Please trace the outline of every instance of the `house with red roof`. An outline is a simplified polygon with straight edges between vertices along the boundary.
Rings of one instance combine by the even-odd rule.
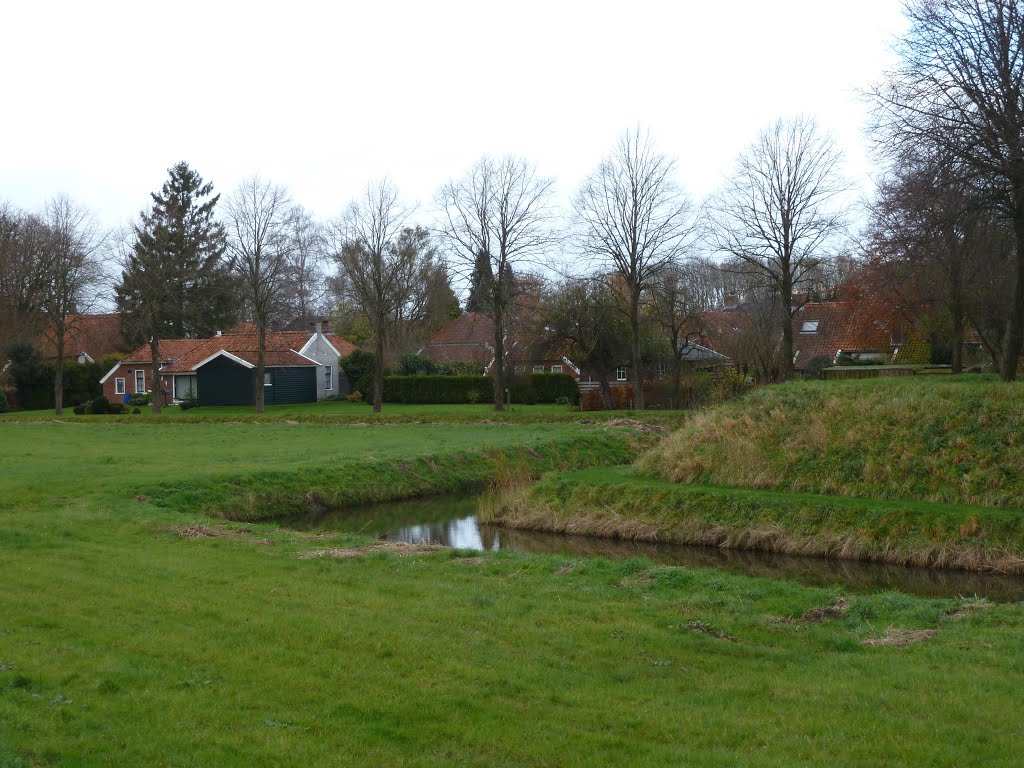
[[[437,363],[452,362],[470,362],[479,366],[481,375],[490,373],[495,361],[494,338],[494,321],[485,314],[474,312],[466,312],[441,329],[419,350],[419,354]],[[517,373],[566,373],[580,380],[580,370],[556,348],[544,343],[534,344],[531,348],[517,338],[511,337],[506,340],[505,349],[507,359],[511,361]]]
[[[110,401],[122,401],[134,394],[152,392],[167,403],[194,400],[201,405],[251,405],[255,404],[258,334],[251,332],[219,334],[209,339],[162,340],[159,345],[160,368],[159,381],[153,382],[150,344],[144,344],[124,358],[101,379],[104,394]],[[266,404],[314,402],[329,397],[346,396],[350,390],[350,384],[340,365],[340,359],[355,350],[354,345],[333,333],[327,332],[319,322],[310,332],[270,332],[266,334],[264,397]]]
[[[65,320],[63,355],[66,360],[75,360],[80,363],[89,363],[125,353],[129,349],[122,332],[120,314],[69,314]],[[46,361],[53,361],[57,355],[57,334],[55,326],[52,322],[32,343]]]
[[[794,316],[794,365],[797,370],[804,370],[814,361],[829,365],[835,364],[842,355],[861,362],[890,363],[903,342],[902,327],[899,318],[878,309],[873,303],[854,301],[808,302]]]

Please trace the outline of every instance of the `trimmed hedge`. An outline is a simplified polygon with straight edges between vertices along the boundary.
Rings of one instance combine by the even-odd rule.
[[[448,404],[483,402],[492,402],[494,395],[493,377],[474,375],[447,376],[439,375],[415,375],[411,376],[389,376],[384,379],[383,401],[394,403],[427,404],[435,403]],[[559,397],[564,397],[575,403],[579,397],[578,385],[569,374],[531,374],[513,377],[508,386],[510,396],[513,403],[554,403]]]

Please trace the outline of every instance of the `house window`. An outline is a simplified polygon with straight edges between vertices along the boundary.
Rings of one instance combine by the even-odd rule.
[[[544,373],[545,369],[543,365],[534,365],[533,368],[533,373]]]
[[[627,381],[627,370],[625,366],[621,366],[616,368],[616,381]]]
[[[272,386],[272,375],[270,371],[264,373],[264,387],[268,387]]]
[[[175,400],[197,400],[196,376],[186,375],[178,375],[173,377],[173,396]]]
[[[325,390],[329,391],[333,389],[333,367],[327,364],[324,368],[324,378]]]
[[[664,377],[666,374],[666,364],[661,361],[655,363],[655,373],[657,377]]]
[[[811,334],[818,332],[819,321],[814,320],[812,321],[807,321],[803,322],[800,333]]]
[[[126,382],[125,378],[121,377],[122,378],[115,378],[115,394],[120,395],[125,394],[126,390]]]
[[[145,370],[135,370],[135,393],[141,394],[145,392]]]
[[[550,369],[551,374],[552,373],[562,373],[564,368],[560,365],[552,365]]]

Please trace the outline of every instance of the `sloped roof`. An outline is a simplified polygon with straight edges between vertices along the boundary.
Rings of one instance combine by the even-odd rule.
[[[125,351],[127,347],[121,328],[121,319],[119,314],[69,314],[66,319],[66,328],[64,336],[64,358],[74,358],[84,353],[94,360],[99,360]],[[35,346],[45,358],[55,358],[57,353],[57,333],[52,323],[35,339]]]
[[[798,364],[805,364],[817,357],[833,359],[839,351],[872,351],[892,349],[892,332],[887,321],[873,316],[869,305],[851,301],[806,303],[794,318],[794,343]],[[806,332],[802,330],[809,323],[817,323],[814,332]]]
[[[200,339],[168,339],[159,341],[159,355],[162,362],[170,362],[178,359],[195,347],[207,341]],[[131,364],[150,363],[152,355],[150,343],[145,343],[124,357],[121,362],[125,364]]]
[[[492,319],[484,314],[473,312],[467,312],[454,320],[434,334],[426,346],[459,344],[458,345],[472,344],[489,346],[493,343],[494,335],[494,323]]]

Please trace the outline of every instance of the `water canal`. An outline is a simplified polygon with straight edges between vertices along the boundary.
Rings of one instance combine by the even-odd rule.
[[[754,576],[790,580],[812,586],[837,587],[852,592],[897,591],[921,596],[950,598],[976,596],[1002,602],[1024,601],[1024,577],[889,565],[876,563],[797,556],[747,550],[630,541],[519,530],[478,523],[476,516],[480,496],[444,496],[339,510],[281,522],[286,527],[305,530],[333,530],[366,534],[390,541],[429,542],[464,549],[487,551],[504,549],[579,557],[601,557],[612,558],[643,557],[658,563],[696,568],[712,568]]]

